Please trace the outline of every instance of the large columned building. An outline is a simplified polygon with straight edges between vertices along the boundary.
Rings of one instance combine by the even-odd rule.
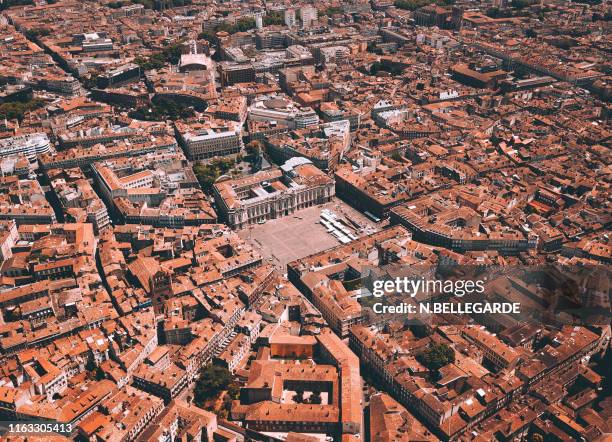
[[[333,179],[314,166],[310,160],[302,157],[295,157],[286,162],[283,166],[271,170],[263,171],[244,178],[224,180],[216,183],[214,187],[215,200],[221,216],[231,227],[240,229],[252,224],[289,215],[299,210],[315,205],[329,202],[335,193]]]

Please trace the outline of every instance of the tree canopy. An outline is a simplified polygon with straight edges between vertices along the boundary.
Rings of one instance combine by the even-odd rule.
[[[437,370],[446,365],[455,361],[455,354],[452,348],[445,344],[433,344],[416,358],[426,367],[430,370]]]
[[[17,119],[21,122],[26,113],[39,108],[44,105],[44,101],[39,99],[34,98],[30,100],[25,102],[16,101],[0,104],[0,119],[6,119],[10,120]]]
[[[231,159],[215,158],[208,165],[198,161],[193,167],[193,170],[203,190],[210,191],[214,183],[221,175],[225,174],[234,166],[235,162]]]
[[[176,7],[187,6],[192,4],[192,0],[119,0],[115,1],[111,1],[105,5],[113,9],[118,9],[124,6],[127,6],[131,4],[142,4],[145,8],[150,9],[164,9]]]
[[[516,9],[518,9],[520,10],[530,6],[532,3],[532,1],[530,0],[512,0],[511,2],[511,6]]]
[[[232,383],[233,378],[231,373],[227,368],[214,365],[207,365],[201,370],[200,375],[196,383],[194,391],[194,402],[199,406],[208,400],[215,398],[222,392],[228,389]]]
[[[35,1],[31,0],[5,0],[2,2],[0,2],[0,11],[11,7],[14,6],[33,5]]]
[[[256,28],[256,23],[254,17],[243,17],[238,20],[233,25],[227,22],[223,22],[215,26],[210,30],[205,31],[201,32],[198,36],[199,39],[203,39],[213,43],[215,42],[215,33],[223,31],[232,34],[239,32],[243,32]],[[265,18],[264,21],[265,24]]]
[[[149,107],[142,107],[130,112],[129,114],[130,118],[146,121],[159,121],[170,120],[174,121],[180,119],[192,117],[196,114],[191,107],[168,100],[161,100],[154,103]]]
[[[165,66],[166,63],[175,64],[179,62],[181,55],[181,42],[176,42],[164,48],[160,51],[146,58],[140,57],[135,57],[135,63],[139,65],[141,69],[146,70],[159,69]]]
[[[394,6],[400,9],[408,10],[413,11],[415,10],[433,3],[443,6],[447,6],[453,4],[455,0],[395,0]]]
[[[343,13],[343,11],[342,7],[334,6],[330,6],[324,9],[320,10],[319,11],[319,15],[322,16],[330,16]]]
[[[394,76],[399,75],[404,71],[399,65],[392,63],[385,59],[380,61],[376,61],[371,65],[370,70],[370,75],[375,75],[382,71],[383,72],[387,72]]]
[[[284,23],[284,14],[278,11],[272,11],[264,16],[263,21],[263,25],[265,26],[278,25],[283,25]]]
[[[46,28],[33,28],[25,31],[25,34],[27,38],[32,40],[41,37],[47,36],[51,34],[50,30]]]

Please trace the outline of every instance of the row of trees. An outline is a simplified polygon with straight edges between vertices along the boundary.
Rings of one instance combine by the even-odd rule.
[[[318,405],[322,404],[322,399],[320,391],[314,391],[308,398],[304,398],[304,390],[297,390],[295,395],[293,396],[293,400],[295,403],[314,404]]]

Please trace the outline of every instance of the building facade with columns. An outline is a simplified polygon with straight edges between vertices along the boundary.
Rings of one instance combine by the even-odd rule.
[[[244,178],[219,180],[214,186],[214,194],[222,219],[234,228],[241,229],[249,225],[290,215],[302,209],[324,203],[329,202],[335,193],[334,180],[313,165],[311,161],[302,157],[296,157],[289,160],[281,167],[260,172]]]

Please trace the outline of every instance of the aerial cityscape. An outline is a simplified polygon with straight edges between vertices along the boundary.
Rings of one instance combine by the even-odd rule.
[[[603,0],[0,0],[0,441],[183,442],[344,442],[523,441],[527,442],[612,441],[611,265],[612,261],[612,111],[612,4]]]

